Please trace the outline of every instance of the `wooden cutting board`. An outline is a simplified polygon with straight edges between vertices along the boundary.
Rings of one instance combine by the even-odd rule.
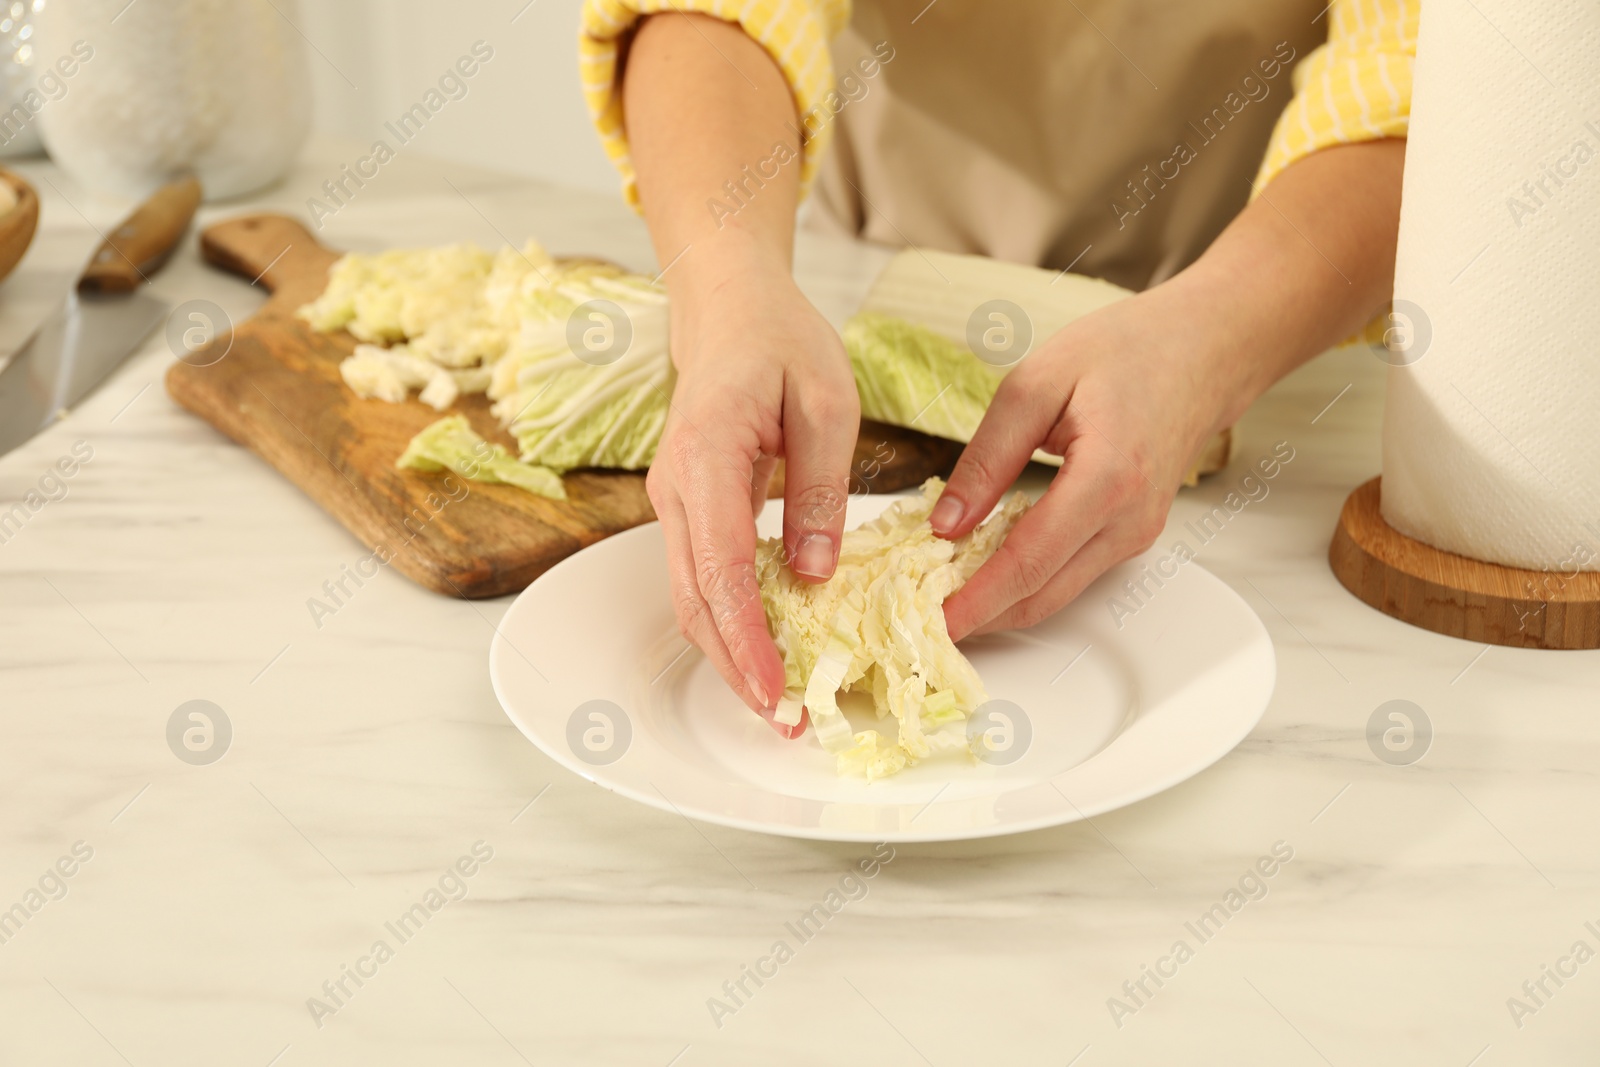
[[[173,365],[165,380],[173,399],[265,459],[350,530],[361,542],[390,556],[393,567],[425,587],[449,595],[476,599],[517,592],[558,561],[609,535],[655,519],[640,472],[581,470],[565,476],[568,501],[551,501],[511,487],[464,482],[456,476],[397,470],[394,463],[412,436],[442,415],[415,399],[399,404],[357,397],[344,385],[337,368],[357,343],[347,333],[319,334],[292,313],[324,290],[328,268],[338,257],[292,217],[264,214],[225,220],[201,232],[201,251],[208,262],[264,286],[272,296],[255,316]],[[962,446],[913,432],[866,422],[858,439],[851,491],[889,492],[949,472]],[[515,443],[497,425],[482,394],[456,402],[478,432],[513,449]]]

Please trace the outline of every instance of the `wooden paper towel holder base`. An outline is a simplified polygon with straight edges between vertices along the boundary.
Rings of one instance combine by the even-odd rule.
[[[1584,571],[1577,574],[1528,570],[1488,563],[1453,554],[1412,539],[1390,527],[1380,515],[1380,478],[1374,478],[1356,489],[1346,500],[1329,551],[1330,566],[1341,583],[1360,600],[1395,618],[1429,630],[1473,641],[1507,646],[1552,649],[1600,649],[1600,572]]]

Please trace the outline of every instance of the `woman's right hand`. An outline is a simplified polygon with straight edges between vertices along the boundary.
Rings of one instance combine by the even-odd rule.
[[[789,273],[804,151],[795,97],[775,59],[734,20],[669,10],[643,19],[629,48],[621,110],[640,202],[671,299],[671,348],[679,379],[646,487],[664,530],[676,614],[682,633],[700,647],[732,689],[769,721],[785,686],[782,663],[767,629],[754,566],[756,516],[778,457],[785,458],[784,557],[801,576],[820,582],[833,574],[843,521],[847,477],[859,426],[859,401],[840,337],[799,291]]]
[[[755,572],[755,518],[763,504],[777,458],[784,458],[784,558],[800,577],[823,582],[834,572],[843,524],[848,474],[859,427],[859,403],[849,363],[838,334],[801,293],[781,259],[755,246],[731,243],[708,249],[697,261],[695,249],[674,267],[671,350],[678,376],[661,441],[646,486],[665,535],[674,606],[680,630],[703,651],[731,687],[786,738],[802,733],[805,721],[791,729],[771,721],[784,687],[784,667],[767,628]]]

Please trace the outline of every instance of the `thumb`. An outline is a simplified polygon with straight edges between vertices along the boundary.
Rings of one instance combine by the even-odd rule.
[[[844,521],[848,486],[847,478],[859,429],[859,407],[854,397],[802,400],[791,393],[785,397],[783,433],[785,457],[783,528],[785,558],[795,572],[805,579],[820,582],[831,577],[836,566]]]
[[[1035,450],[1048,437],[1062,406],[1048,402],[1060,394],[1054,389],[1028,389],[1015,372],[1004,379],[970,442],[965,446],[929,519],[937,535],[953,539],[966,535],[990,513],[1003,493],[1015,482]]]

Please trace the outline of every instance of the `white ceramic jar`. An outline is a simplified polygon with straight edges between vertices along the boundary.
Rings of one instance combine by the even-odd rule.
[[[49,0],[36,16],[35,65],[40,72],[53,66],[61,78],[54,96],[40,99],[36,122],[49,154],[78,181],[98,191],[141,197],[183,169],[196,171],[208,200],[242,195],[274,182],[292,166],[309,128],[310,95],[304,42],[290,20],[298,16],[292,0]]]

